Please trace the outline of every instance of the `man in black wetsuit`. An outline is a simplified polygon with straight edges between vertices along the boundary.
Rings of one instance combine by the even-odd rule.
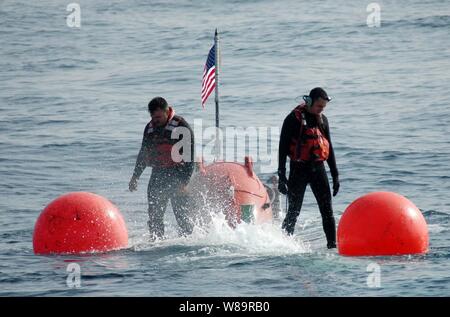
[[[194,169],[194,134],[188,123],[181,116],[175,115],[174,109],[168,105],[167,101],[161,97],[154,97],[147,106],[151,116],[151,121],[145,126],[142,144],[137,159],[133,174],[129,184],[129,190],[134,192],[137,188],[137,181],[147,166],[152,167],[152,174],[148,186],[148,210],[149,218],[148,225],[151,239],[164,237],[164,214],[169,198],[182,235],[192,233],[193,225],[188,213],[189,199],[186,188]]]
[[[327,160],[333,180],[333,197],[337,194],[340,186],[334,151],[331,142],[328,120],[322,113],[330,99],[323,88],[318,87],[311,90],[309,95],[303,97],[305,102],[294,109],[285,119],[282,127],[279,146],[279,166],[278,170],[279,180],[279,191],[288,196],[289,207],[285,218],[281,227],[289,234],[293,234],[296,222],[301,209],[307,184],[309,184],[317,201],[322,218],[322,222],[327,241],[327,248],[336,248],[336,235],[335,220],[333,214],[331,194],[328,180],[324,164]],[[286,178],[286,156],[290,157],[290,168],[289,179]]]

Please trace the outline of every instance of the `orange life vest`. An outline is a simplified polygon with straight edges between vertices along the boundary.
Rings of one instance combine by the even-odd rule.
[[[152,122],[149,123],[147,130],[148,137],[150,138],[152,145],[148,150],[146,158],[146,162],[147,166],[168,168],[182,165],[184,162],[177,162],[173,161],[172,154],[171,155],[173,146],[179,140],[171,138],[172,132],[176,127],[178,127],[181,120],[179,117],[175,117],[175,112],[171,107],[167,124],[162,131],[157,132],[157,128],[153,126]]]
[[[291,140],[289,155],[290,159],[294,161],[326,161],[329,156],[329,143],[323,132],[320,118],[318,118],[318,127],[308,127],[305,116],[306,109],[304,104],[301,104],[294,109],[294,113],[297,119],[300,123],[300,129],[299,138]]]

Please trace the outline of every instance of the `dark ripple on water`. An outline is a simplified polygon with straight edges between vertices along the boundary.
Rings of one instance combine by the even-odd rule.
[[[450,15],[435,15],[433,16],[423,17],[419,18],[405,19],[392,21],[392,20],[383,21],[383,26],[397,28],[401,28],[407,26],[414,27],[419,29],[428,28],[434,29],[435,28],[441,28],[450,30]]]

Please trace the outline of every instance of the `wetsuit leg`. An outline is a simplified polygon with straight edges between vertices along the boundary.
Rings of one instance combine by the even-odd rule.
[[[168,169],[165,173],[164,180],[167,184],[167,192],[169,193],[169,197],[171,201],[171,205],[177,222],[179,226],[178,230],[179,234],[184,235],[191,234],[193,229],[193,225],[189,216],[189,211],[191,207],[191,203],[188,194],[181,191],[182,185],[181,178],[182,180],[183,176],[178,169]]]
[[[179,235],[188,235],[192,233],[193,227],[193,222],[190,216],[189,212],[192,204],[188,195],[188,194],[184,193],[179,190],[173,192],[174,193],[171,198],[171,202],[173,211],[177,222],[179,226]]]
[[[301,210],[302,205],[307,184],[308,184],[308,172],[306,167],[299,164],[291,164],[289,177],[288,184],[288,199],[289,205],[287,213],[282,225],[282,229],[284,229],[289,235],[293,234],[295,227],[296,222]]]
[[[323,163],[315,165],[312,171],[310,185],[314,195],[317,201],[322,218],[323,229],[325,233],[329,248],[335,246],[336,240],[336,235],[335,220],[333,215],[332,202],[330,187],[326,172],[325,167]]]
[[[149,219],[148,223],[149,231],[151,239],[160,238],[164,237],[164,215],[167,204],[170,196],[169,187],[170,187],[164,174],[155,169],[153,169],[151,177],[148,186],[147,194],[148,196],[148,209]]]

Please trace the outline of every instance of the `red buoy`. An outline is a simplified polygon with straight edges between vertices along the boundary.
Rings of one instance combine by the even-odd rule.
[[[73,192],[61,196],[50,203],[41,213],[35,225],[33,237],[33,245],[35,254],[55,254],[64,253],[75,254],[87,252],[103,252],[125,248],[128,244],[128,234],[125,222],[117,207],[108,200],[101,196],[92,193],[84,192]]]
[[[337,235],[338,241],[338,250],[341,255],[354,256],[368,256],[414,254],[426,253],[428,250],[429,240],[427,224],[420,210],[408,199],[398,194],[391,192],[374,192],[363,196],[357,199],[348,206],[341,218],[339,223]]]

